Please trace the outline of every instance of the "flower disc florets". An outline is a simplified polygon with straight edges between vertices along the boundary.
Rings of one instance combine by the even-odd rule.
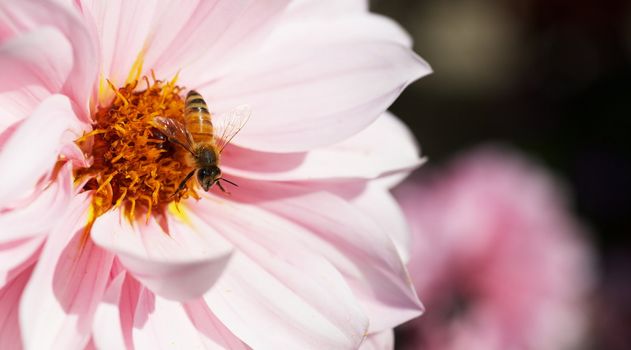
[[[155,79],[152,85],[145,76],[146,89],[139,91],[137,79],[118,89],[110,84],[115,93],[113,100],[108,106],[98,108],[94,118],[93,131],[76,140],[92,158],[92,166],[76,171],[77,182],[85,181],[84,190],[95,190],[92,204],[93,218],[97,217],[111,208],[120,206],[127,217],[133,219],[137,214],[149,216],[154,209],[162,211],[169,202],[190,196],[198,197],[190,185],[180,191],[176,191],[181,181],[191,169],[184,160],[183,150],[170,143],[151,123],[154,117],[159,116],[170,118],[183,122],[184,100],[180,97],[181,88],[175,85],[174,81],[165,83]]]

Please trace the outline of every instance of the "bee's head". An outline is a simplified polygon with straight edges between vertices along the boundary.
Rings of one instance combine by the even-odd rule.
[[[208,191],[214,183],[218,181],[221,176],[221,171],[218,166],[213,165],[208,167],[200,168],[197,172],[197,176],[198,180],[204,191]]]

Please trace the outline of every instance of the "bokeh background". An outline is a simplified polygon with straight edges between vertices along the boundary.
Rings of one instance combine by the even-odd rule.
[[[592,300],[593,318],[588,349],[631,349],[631,118],[631,0],[371,0],[372,11],[394,18],[413,36],[416,51],[431,64],[435,73],[408,88],[391,108],[415,133],[429,162],[426,168],[439,167],[461,152],[489,142],[506,144],[539,161],[567,183],[573,195],[573,209],[592,232],[592,242],[598,254],[598,284]]]

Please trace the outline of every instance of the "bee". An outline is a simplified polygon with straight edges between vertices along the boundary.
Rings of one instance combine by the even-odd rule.
[[[224,148],[244,126],[250,115],[250,110],[248,106],[240,106],[233,110],[224,118],[223,129],[220,137],[217,137],[212,121],[212,116],[204,99],[198,92],[191,90],[186,96],[184,112],[184,124],[174,119],[158,116],[154,117],[151,124],[163,134],[169,142],[181,147],[188,152],[186,160],[188,166],[194,169],[183,179],[175,193],[179,193],[186,185],[189,180],[195,173],[200,186],[207,192],[215,183],[224,192],[226,192],[220,181],[237,186],[235,183],[222,177],[220,166],[220,157]]]

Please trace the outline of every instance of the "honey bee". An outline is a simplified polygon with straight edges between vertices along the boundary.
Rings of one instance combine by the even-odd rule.
[[[222,173],[219,166],[221,154],[224,148],[244,126],[250,115],[250,109],[246,106],[237,107],[225,116],[221,136],[217,137],[212,121],[212,117],[204,98],[197,92],[191,89],[186,96],[184,112],[184,124],[174,119],[159,116],[154,117],[151,124],[163,134],[169,142],[181,147],[188,152],[187,165],[194,168],[182,181],[175,193],[179,193],[184,188],[191,177],[196,173],[198,182],[206,192],[215,184],[224,192],[226,192],[220,181],[224,181],[237,187],[235,183],[222,177]]]

